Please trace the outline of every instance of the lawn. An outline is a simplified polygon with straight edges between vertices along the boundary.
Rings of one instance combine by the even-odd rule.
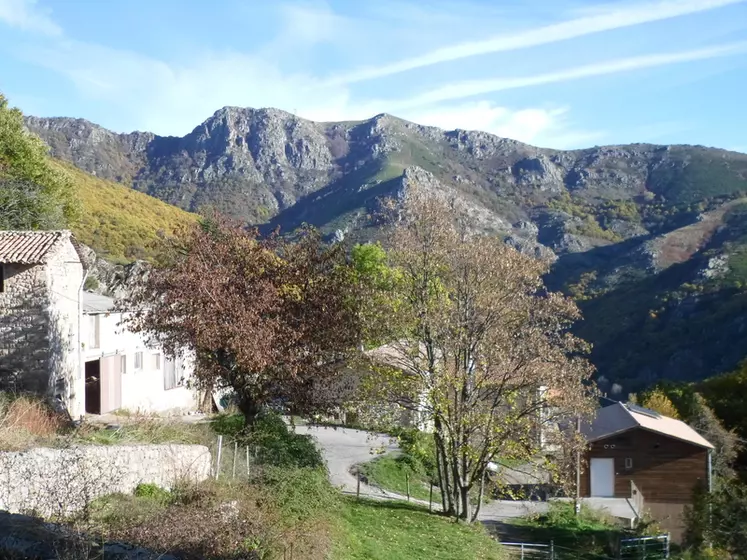
[[[335,560],[426,560],[497,559],[502,557],[500,545],[490,537],[481,525],[466,526],[428,512],[427,508],[411,504],[363,500],[357,501],[353,498],[342,498],[336,517],[336,529],[331,556]]]
[[[430,485],[428,476],[419,469],[413,469],[406,455],[389,454],[377,458],[371,461],[359,466],[361,473],[368,479],[368,483],[402,495],[406,495],[408,478],[409,476],[409,491],[412,498],[429,501]],[[440,499],[438,486],[433,487],[433,500],[437,503]]]

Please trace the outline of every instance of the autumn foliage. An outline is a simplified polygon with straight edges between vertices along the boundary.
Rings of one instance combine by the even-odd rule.
[[[298,412],[323,409],[337,403],[344,393],[335,381],[343,378],[345,365],[357,354],[361,330],[359,323],[358,300],[344,248],[325,244],[318,232],[309,229],[301,231],[293,241],[274,235],[264,238],[222,218],[212,217],[187,230],[170,244],[163,257],[123,304],[130,311],[129,328],[144,333],[173,355],[190,348],[197,360],[197,379],[206,387],[231,387],[236,393],[240,408],[250,424],[264,405],[280,402]]]

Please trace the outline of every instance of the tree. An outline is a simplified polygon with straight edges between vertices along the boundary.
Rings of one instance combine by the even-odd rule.
[[[74,186],[69,176],[51,163],[47,155],[47,147],[39,138],[29,133],[24,126],[22,113],[17,109],[9,107],[6,98],[0,93],[0,229],[51,229],[65,226],[76,217],[78,209]]]
[[[642,405],[646,408],[653,410],[665,416],[676,419],[680,418],[679,414],[675,406],[669,398],[662,392],[657,390],[653,390],[646,395],[643,400]]]
[[[393,342],[373,352],[378,379],[372,384],[380,398],[391,399],[423,415],[433,429],[438,474],[444,511],[456,518],[468,522],[476,520],[484,490],[488,463],[497,459],[534,460],[541,447],[540,429],[546,437],[566,438],[565,457],[571,457],[578,442],[571,430],[547,429],[592,411],[590,379],[592,368],[584,356],[589,347],[567,331],[580,314],[570,299],[544,289],[541,278],[547,269],[547,264],[521,254],[494,237],[473,235],[452,216],[459,210],[445,201],[411,190],[397,215],[390,241],[389,263],[398,273],[392,305],[382,307]],[[477,492],[476,507],[471,502]]]
[[[265,405],[279,401],[301,413],[336,405],[345,393],[336,383],[344,381],[347,362],[356,356],[361,334],[358,297],[344,249],[339,245],[326,246],[316,230],[302,230],[295,242],[274,235],[264,239],[222,218],[211,217],[187,230],[171,243],[163,257],[120,306],[130,312],[128,324],[135,332],[144,332],[152,342],[162,345],[168,354],[178,354],[186,348],[194,352],[197,363],[197,378],[206,387],[222,386],[232,388],[249,427]]]

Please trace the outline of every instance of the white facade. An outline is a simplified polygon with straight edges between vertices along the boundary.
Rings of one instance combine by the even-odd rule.
[[[123,409],[136,413],[186,412],[196,410],[198,406],[198,393],[187,386],[194,370],[194,361],[189,357],[173,359],[167,358],[159,348],[149,348],[142,335],[131,332],[123,326],[123,314],[111,311],[115,302],[108,297],[83,292],[83,317],[81,335],[83,354],[82,365],[87,382],[87,413],[104,413],[119,409]],[[98,381],[99,407],[96,411],[96,384],[98,368]]]
[[[75,240],[69,231],[0,231],[0,389],[29,391],[50,396],[64,405],[74,419],[88,413],[103,413],[121,409],[144,413],[183,412],[197,410],[198,394],[186,386],[194,370],[193,359],[168,360],[159,349],[146,348],[143,338],[121,327],[121,314],[113,313],[114,300],[82,291],[87,269]]]

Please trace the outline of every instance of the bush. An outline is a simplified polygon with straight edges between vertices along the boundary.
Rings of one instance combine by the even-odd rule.
[[[58,412],[52,409],[49,404],[35,396],[0,393],[0,449],[9,450],[15,450],[31,447],[51,438],[55,438],[58,434],[68,427],[68,419]]]
[[[171,492],[158,486],[158,485],[151,483],[142,483],[137,485],[134,491],[134,496],[141,498],[146,498],[154,500],[154,501],[166,503],[172,500]]]
[[[237,414],[231,415],[220,415],[213,422],[213,428],[216,433],[237,440],[241,446],[253,446],[257,451],[257,460],[260,464],[279,467],[294,468],[323,468],[325,463],[311,436],[298,434],[290,431],[281,416],[273,412],[266,412],[258,417],[251,429],[247,429],[243,416]]]
[[[414,428],[398,430],[397,434],[399,447],[405,453],[397,459],[409,467],[415,472],[423,474],[429,477],[433,480],[437,479],[437,473],[435,453],[435,443],[431,434],[426,433]]]

